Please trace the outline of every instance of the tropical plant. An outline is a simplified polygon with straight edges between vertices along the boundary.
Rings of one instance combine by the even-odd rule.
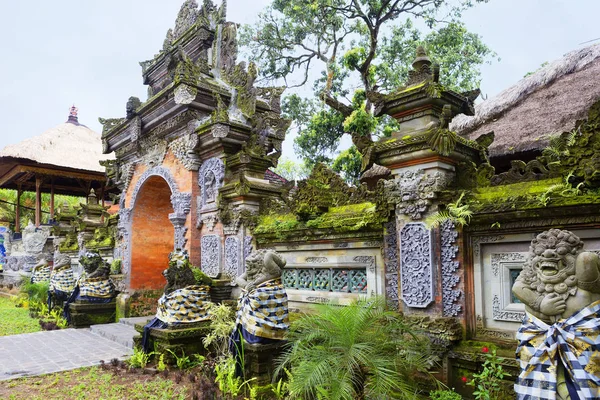
[[[231,307],[223,303],[216,305],[212,302],[209,307],[208,311],[211,316],[210,331],[203,340],[203,343],[206,348],[213,346],[215,355],[220,358],[228,357],[230,355],[229,346],[229,340],[235,326],[235,313]]]
[[[481,372],[479,373],[473,374],[472,379],[467,382],[467,385],[475,387],[473,394],[476,400],[501,400],[508,399],[511,397],[505,393],[504,386],[502,382],[504,378],[511,375],[505,371],[500,363],[500,358],[496,354],[496,350],[489,351],[487,347],[481,348],[486,358]]]
[[[125,361],[129,366],[133,368],[143,368],[149,363],[150,359],[154,354],[154,352],[149,353],[145,353],[143,349],[139,347],[134,347],[132,356]]]
[[[431,366],[429,340],[415,334],[397,312],[386,310],[385,299],[373,298],[354,302],[348,306],[316,305],[314,313],[305,315],[292,323],[288,336],[289,346],[279,361],[276,376],[286,369],[291,370],[293,378],[289,381],[290,398],[312,399],[322,397],[330,400],[376,398],[414,398],[418,390],[415,377],[417,373],[427,374],[427,368]]]
[[[166,350],[172,354],[176,361],[177,368],[180,370],[184,370],[188,369],[193,368],[200,365],[204,362],[205,358],[204,356],[197,354],[193,354],[191,357],[186,355],[182,350],[182,356],[178,356],[171,348]]]
[[[28,299],[29,307],[34,308],[39,310],[41,307],[46,305],[48,294],[49,286],[49,282],[32,283],[28,280],[24,280],[21,285],[20,289],[21,293],[27,295]],[[47,305],[46,310],[47,312]]]
[[[218,385],[220,391],[225,395],[230,395],[234,398],[241,394],[244,391],[250,389],[250,383],[257,379],[253,378],[245,381],[236,374],[236,361],[230,354],[229,356],[220,358],[215,365],[215,375],[216,373],[215,381]]]
[[[430,392],[430,399],[433,400],[462,400],[462,396],[454,391],[452,390],[437,390]]]
[[[465,192],[462,192],[458,199],[454,202],[448,203],[445,210],[439,211],[429,216],[425,222],[428,227],[437,227],[447,222],[451,222],[458,226],[468,225],[473,214],[473,213],[468,204],[462,204]]]

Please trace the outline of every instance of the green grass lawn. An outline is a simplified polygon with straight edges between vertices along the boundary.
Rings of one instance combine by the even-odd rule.
[[[0,336],[4,336],[25,333],[36,332],[41,330],[38,319],[29,318],[29,312],[27,308],[16,308],[11,298],[0,297]]]
[[[188,393],[191,385],[187,380],[177,384],[171,380],[158,376],[131,374],[116,374],[94,367],[87,369],[81,369],[36,377],[30,377],[0,382],[0,398],[10,400],[44,400],[51,399],[94,400],[98,399],[107,400],[120,400],[124,399],[137,400],[182,400],[189,398]]]

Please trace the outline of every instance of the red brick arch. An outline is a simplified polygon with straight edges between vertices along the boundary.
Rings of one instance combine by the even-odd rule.
[[[174,212],[171,200],[172,191],[167,181],[160,176],[154,175],[144,181],[140,187],[133,205],[131,228],[131,240],[130,289],[158,289],[164,286],[166,282],[161,272],[168,267],[168,256],[174,247],[174,228],[169,218],[169,214]]]

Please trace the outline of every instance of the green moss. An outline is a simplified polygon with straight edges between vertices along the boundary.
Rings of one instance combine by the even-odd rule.
[[[254,233],[260,234],[261,233],[274,233],[280,231],[288,231],[298,227],[299,223],[294,214],[288,213],[289,214],[277,215],[264,215],[259,217],[259,221],[257,226],[254,230]]]
[[[337,231],[354,231],[371,224],[379,222],[378,215],[375,204],[370,202],[362,203],[329,208],[329,211],[314,219],[307,221],[306,226],[310,228],[329,229],[333,229]]]
[[[482,202],[489,202],[504,201],[511,197],[528,196],[541,194],[547,191],[548,188],[556,184],[561,184],[561,178],[555,178],[553,179],[516,183],[507,185],[495,186],[491,186],[477,189],[474,194],[475,199]]]

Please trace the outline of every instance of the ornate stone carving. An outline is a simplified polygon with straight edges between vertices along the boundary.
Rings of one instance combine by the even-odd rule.
[[[197,94],[197,89],[187,85],[183,84],[178,86],[174,94],[174,100],[176,104],[188,104],[192,103],[195,99]]]
[[[176,182],[168,168],[161,166],[156,166],[145,171],[140,177],[137,182],[132,194],[132,200],[133,204],[134,204],[140,189],[147,179],[148,179],[152,176],[160,176],[166,181],[170,188],[172,193],[178,193],[179,191],[178,186]]]
[[[253,250],[252,240],[252,236],[245,236],[244,239],[244,259],[245,259],[250,255]]]
[[[525,316],[525,312],[519,311],[515,311],[507,310],[503,309],[500,299],[498,295],[494,295],[492,302],[492,311],[493,319],[500,321],[506,321],[521,322]]]
[[[419,220],[428,210],[433,201],[437,196],[438,192],[444,189],[452,182],[454,175],[450,173],[445,173],[438,171],[428,174],[423,170],[419,169],[414,171],[406,171],[399,174],[394,181],[385,181],[385,192],[389,199],[396,204],[396,209],[398,214],[404,214],[415,220]]]
[[[50,233],[49,229],[41,228],[36,228],[30,220],[28,226],[23,230],[23,234],[22,239],[25,252],[29,254],[38,254],[42,252]]]
[[[491,177],[491,186],[503,185],[527,181],[546,179],[557,176],[557,174],[548,170],[544,164],[537,160],[533,160],[527,163],[520,160],[512,160],[510,170]]]
[[[522,254],[517,252],[510,252],[508,253],[495,253],[491,255],[491,262],[492,272],[494,276],[498,276],[500,270],[500,266],[501,262],[524,262],[526,257]]]
[[[171,195],[171,200],[175,215],[176,214],[181,215],[188,215],[191,209],[191,205],[192,193],[186,193],[176,192]]]
[[[342,242],[340,243],[334,243],[333,246],[335,248],[348,248],[349,244],[348,242]]]
[[[397,310],[399,306],[398,287],[398,239],[395,218],[394,220],[385,224],[385,228],[386,234],[384,238],[385,275],[386,281],[386,298]]]
[[[173,141],[169,144],[169,148],[171,151],[187,170],[198,170],[201,164],[199,156],[195,152],[195,150],[199,144],[198,135],[193,130],[193,128],[187,128],[192,132],[181,137]]]
[[[307,263],[324,263],[328,262],[328,258],[326,257],[307,257],[305,261]]]
[[[509,340],[513,341],[515,338],[514,332],[490,329],[485,328],[482,315],[477,315],[476,320],[476,337],[486,337],[504,340]]]
[[[201,205],[203,209],[206,205],[215,201],[218,194],[218,189],[222,186],[225,173],[225,167],[223,161],[217,158],[210,158],[201,165],[199,172],[199,184],[201,192]]]
[[[213,137],[218,138],[223,138],[227,137],[230,129],[228,125],[220,124],[214,124],[211,130]]]
[[[433,273],[431,255],[431,241],[430,232],[423,223],[409,223],[402,228],[400,236],[400,248],[401,262],[400,266],[401,280],[401,292],[403,301],[410,307],[421,308],[425,308],[434,300],[433,287]]]
[[[209,214],[207,215],[201,216],[198,221],[198,225],[197,226],[199,230],[204,224],[211,233],[213,231],[216,224],[219,220],[216,214]]]
[[[190,28],[195,24],[199,16],[200,12],[198,9],[198,3],[194,0],[186,0],[183,5],[182,5],[177,17],[174,30],[170,33],[173,36],[167,35],[167,40],[173,41],[181,36]]]
[[[233,279],[234,279],[239,275],[240,263],[240,255],[241,251],[240,247],[240,242],[239,238],[231,236],[233,237],[227,237],[225,241],[225,273]]]
[[[204,235],[201,240],[201,267],[202,271],[211,277],[215,277],[219,274],[220,270],[221,241],[219,236],[215,235]]]
[[[455,260],[459,247],[455,245],[458,234],[454,225],[451,221],[447,221],[440,226],[441,234],[441,256],[442,278],[442,290],[443,316],[448,317],[456,317],[461,311],[461,305],[457,303],[462,295],[462,290],[456,289],[460,280],[460,275],[456,274],[460,266],[458,261]]]
[[[173,213],[169,215],[169,219],[174,227],[174,249],[184,249],[186,244],[187,240],[185,236],[188,230],[185,226],[186,217],[178,214]]]
[[[486,243],[490,243],[499,241],[504,239],[505,237],[501,235],[490,235],[488,236],[477,236],[471,238],[471,245],[473,250],[473,254],[474,258],[478,258],[480,256],[481,248],[481,244]]]
[[[131,121],[129,125],[129,135],[131,143],[136,144],[138,143],[141,137],[142,131],[142,121],[141,117],[136,115]]]
[[[370,273],[374,273],[376,272],[376,268],[375,257],[371,256],[357,256],[352,260],[356,262],[365,264],[368,272]]]
[[[168,145],[166,140],[162,139],[151,138],[141,140],[140,145],[140,153],[144,155],[140,159],[141,162],[151,168],[157,166],[161,165],[163,161],[167,151]]]

